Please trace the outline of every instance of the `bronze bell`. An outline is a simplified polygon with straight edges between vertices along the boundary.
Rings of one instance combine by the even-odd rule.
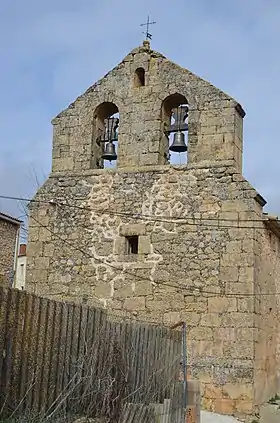
[[[117,159],[117,155],[115,150],[115,146],[112,141],[108,142],[106,146],[105,147],[104,154],[103,152],[102,158],[105,160],[109,160],[110,162]]]
[[[182,152],[186,152],[187,150],[187,146],[185,142],[185,136],[183,132],[179,131],[174,134],[173,142],[171,146],[169,148],[170,151],[181,153]]]

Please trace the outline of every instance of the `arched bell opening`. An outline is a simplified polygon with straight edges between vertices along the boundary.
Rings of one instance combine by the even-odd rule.
[[[145,72],[144,68],[140,67],[135,70],[134,79],[134,87],[140,87],[145,86]]]
[[[115,168],[117,165],[118,143],[119,118],[119,112],[117,112],[105,119],[106,131],[106,137],[104,145],[104,150],[102,155],[103,163],[103,168]]]
[[[169,96],[163,101],[162,108],[162,113],[163,131],[168,140],[169,151],[166,152],[170,164],[183,164],[187,163],[188,126],[188,102],[185,96],[178,93]]]
[[[118,142],[119,114],[118,108],[114,103],[108,102],[104,102],[97,107],[94,114],[93,135],[93,145],[92,152],[93,162],[93,167],[102,168],[112,168],[116,167],[117,160]]]

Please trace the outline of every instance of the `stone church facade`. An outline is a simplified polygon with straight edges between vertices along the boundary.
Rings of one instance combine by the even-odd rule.
[[[187,321],[188,361],[190,375],[202,381],[203,407],[218,412],[240,415],[251,414],[257,406],[274,394],[277,389],[279,358],[279,321],[280,261],[280,226],[277,219],[263,213],[264,200],[242,175],[242,141],[244,111],[238,102],[209,83],[168,60],[162,55],[150,49],[149,42],[144,42],[142,46],[131,51],[122,62],[89,89],[54,119],[52,173],[34,197],[38,201],[30,204],[30,230],[29,234],[27,290],[51,298],[104,306],[117,315],[171,325],[181,320]],[[169,135],[177,124],[174,111],[183,106],[184,119],[179,119],[185,131],[188,150],[186,164],[170,165],[169,159]],[[110,124],[113,132],[118,132],[117,167],[104,167],[103,157],[108,147]]]

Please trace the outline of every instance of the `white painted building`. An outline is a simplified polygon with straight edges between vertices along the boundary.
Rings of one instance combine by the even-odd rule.
[[[14,285],[14,287],[21,290],[25,289],[26,268],[27,257],[26,256],[26,244],[20,244],[20,246],[17,260],[16,271],[16,275]]]

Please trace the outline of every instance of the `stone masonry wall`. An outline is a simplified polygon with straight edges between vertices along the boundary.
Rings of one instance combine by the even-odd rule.
[[[117,167],[125,167],[167,164],[166,154],[168,150],[164,129],[163,106],[170,96],[184,96],[189,106],[188,151],[188,160],[190,164],[198,163],[207,165],[228,160],[241,172],[242,167],[243,117],[245,113],[236,101],[209,83],[166,59],[163,55],[152,50],[147,43],[129,53],[119,65],[91,87],[65,110],[54,119],[53,153],[52,172],[79,172],[97,167],[98,156],[100,149],[96,142],[97,131],[96,115],[100,107],[111,109],[114,104],[119,112],[120,122],[118,136],[119,142]],[[140,66],[145,70],[146,86],[134,87],[135,70]]]
[[[18,227],[10,223],[0,219],[0,271],[1,279],[5,284],[9,284],[9,278],[12,273],[15,254],[16,243],[16,239]]]
[[[280,358],[280,288],[280,241],[278,237],[270,231],[263,225],[260,230],[255,230],[254,250],[255,248],[255,283],[254,288],[255,302],[251,301],[251,305],[255,307],[255,342],[256,346],[255,351],[255,400],[257,404],[261,404],[279,392]]]
[[[256,193],[251,187],[232,167],[186,168],[164,166],[126,171],[90,171],[82,177],[53,175],[39,192],[36,199],[53,200],[67,205],[58,205],[42,203],[32,205],[28,251],[28,267],[27,289],[40,295],[72,301],[84,302],[90,305],[102,305],[122,316],[164,323],[169,325],[183,319],[188,324],[188,343],[189,367],[192,377],[200,379],[203,383],[203,404],[206,408],[225,413],[242,413],[251,411],[254,398],[254,314],[250,305],[252,300],[241,294],[254,291],[254,279],[253,228],[245,228],[243,220],[250,219],[251,213],[261,209],[255,199]],[[125,242],[128,235],[139,235],[139,252],[137,256],[126,254]],[[153,216],[146,219],[135,219],[130,213]],[[184,218],[185,222],[171,221],[167,217]]]
[[[102,305],[123,317],[153,321],[169,325],[185,319],[188,327],[188,363],[191,376],[202,380],[203,406],[208,409],[228,414],[247,415],[252,413],[258,392],[258,375],[255,363],[255,355],[260,345],[260,335],[263,329],[255,311],[257,299],[254,295],[257,285],[262,289],[271,266],[270,258],[262,271],[262,258],[252,216],[262,225],[262,200],[242,176],[243,120],[245,113],[236,101],[209,83],[168,60],[161,54],[151,50],[148,41],[142,46],[131,51],[121,63],[79,97],[53,120],[54,128],[52,174],[34,198],[50,202],[32,203],[29,230],[27,285],[28,290],[47,297],[82,302],[91,305]],[[172,108],[178,106],[178,99],[183,99],[189,106],[188,129],[188,164],[174,167],[167,162],[168,144],[165,129]],[[102,119],[111,115],[119,111],[118,156],[117,169],[98,169],[101,148],[97,136]],[[145,86],[134,85],[135,71],[140,67],[145,71]],[[138,254],[129,254],[129,238],[138,236]],[[267,380],[275,370],[275,359],[270,370],[265,368]],[[265,308],[259,307],[259,316],[263,316]],[[271,348],[268,356],[274,356]]]

